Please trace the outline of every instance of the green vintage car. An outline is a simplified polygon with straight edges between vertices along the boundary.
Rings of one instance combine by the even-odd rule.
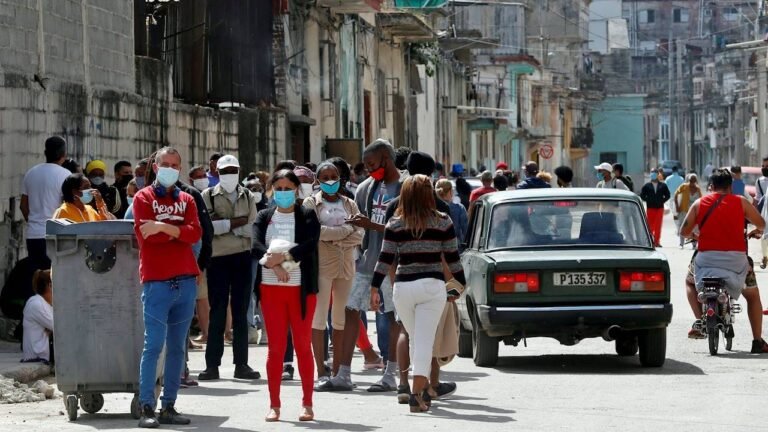
[[[654,249],[641,202],[635,194],[613,189],[589,189],[567,188],[501,192],[485,195],[471,205],[470,226],[462,259],[467,278],[466,294],[458,302],[461,319],[459,356],[473,357],[476,365],[489,368],[498,362],[499,342],[514,346],[530,337],[551,337],[566,345],[573,345],[585,338],[602,337],[607,341],[614,341],[617,354],[631,357],[638,353],[642,366],[657,367],[664,365],[666,351],[666,329],[672,318],[669,265],[666,256]]]

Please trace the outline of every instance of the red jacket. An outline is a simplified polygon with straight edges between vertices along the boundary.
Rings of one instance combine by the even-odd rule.
[[[199,275],[199,269],[191,246],[201,238],[202,231],[193,197],[185,192],[179,192],[178,199],[174,200],[172,196],[158,197],[155,192],[154,188],[150,186],[142,189],[134,196],[133,209],[135,224],[135,231],[140,249],[139,258],[139,269],[141,282],[165,281],[180,276],[195,276]],[[174,225],[180,229],[180,236],[175,239],[164,233],[155,234],[144,239],[141,234],[140,229],[142,221],[153,220]]]

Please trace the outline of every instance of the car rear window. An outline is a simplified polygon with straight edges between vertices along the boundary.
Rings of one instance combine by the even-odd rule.
[[[558,201],[542,201],[519,203],[500,203],[493,208],[488,237],[488,249],[543,247],[604,246],[639,247],[648,248],[652,247],[650,238],[646,228],[642,210],[638,204],[632,201],[610,200],[563,200]]]

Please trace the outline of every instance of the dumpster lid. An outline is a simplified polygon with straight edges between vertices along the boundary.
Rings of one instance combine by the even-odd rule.
[[[64,219],[52,219],[47,221],[46,226],[46,236],[77,236],[84,235],[91,236],[95,235],[100,236],[117,236],[134,235],[134,221],[130,220],[113,220],[92,222],[76,223],[70,220]]]

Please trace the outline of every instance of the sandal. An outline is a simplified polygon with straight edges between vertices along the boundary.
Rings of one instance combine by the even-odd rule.
[[[409,400],[410,412],[414,413],[425,412],[429,410],[429,408],[424,402],[420,395],[410,394]]]
[[[399,385],[397,388],[397,395],[398,403],[401,404],[407,404],[409,403],[410,395],[410,387],[407,383],[403,385]]]
[[[307,406],[303,407],[302,413],[299,417],[299,421],[302,422],[306,422],[315,420],[314,419],[314,413],[312,407],[308,407]]]
[[[266,422],[278,422],[280,418],[280,409],[278,408],[271,408],[268,414],[265,419]]]
[[[383,381],[383,380],[371,385],[367,390],[369,392],[374,393],[378,393],[389,392],[398,390],[394,387]]]

